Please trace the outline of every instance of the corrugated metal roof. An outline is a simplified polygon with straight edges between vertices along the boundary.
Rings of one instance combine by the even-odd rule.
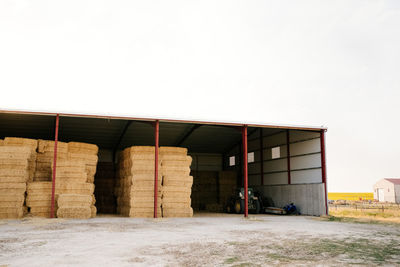
[[[114,119],[98,117],[73,117],[60,115],[59,134],[59,140],[66,142],[73,141],[93,143],[104,149],[122,149],[134,145],[154,145],[154,129],[150,121],[138,120],[132,120]],[[188,148],[190,152],[220,153],[224,153],[242,140],[240,128],[224,125],[218,125],[184,122],[172,122],[160,121],[160,146],[180,146]],[[0,139],[9,136],[52,140],[54,139],[55,115],[33,114],[5,113],[0,113]],[[264,128],[263,133],[266,135],[282,130],[275,128]],[[249,127],[249,137],[256,127]]]
[[[153,121],[158,120],[161,122],[190,123],[199,124],[222,125],[231,126],[240,126],[247,125],[250,127],[275,128],[289,129],[310,130],[327,130],[327,127],[321,126],[292,125],[282,124],[276,124],[272,123],[266,124],[242,122],[227,122],[211,121],[189,120],[172,119],[164,118],[154,118],[146,117],[138,118],[140,117],[120,116],[109,115],[93,114],[83,114],[65,113],[43,112],[30,111],[8,110],[0,110],[0,113],[26,114],[35,115],[44,115],[55,116],[58,114],[63,117],[81,117],[92,118],[115,119],[125,120],[148,121]]]

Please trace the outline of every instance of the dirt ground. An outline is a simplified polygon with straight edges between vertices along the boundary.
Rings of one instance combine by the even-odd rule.
[[[201,214],[193,218],[147,219],[138,219],[103,216],[87,220],[78,220],[27,218],[20,220],[0,220],[0,266],[68,266],[72,265],[83,266],[272,266],[320,266],[373,265],[400,266],[400,227],[395,225],[334,222],[314,217],[298,216],[279,216],[257,215],[246,219],[236,215]]]

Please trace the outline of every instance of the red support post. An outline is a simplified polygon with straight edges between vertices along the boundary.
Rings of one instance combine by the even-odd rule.
[[[247,218],[248,216],[248,163],[247,134],[247,125],[244,125],[242,129],[243,149],[243,164],[244,184],[244,203],[245,207],[244,212],[244,217]]]
[[[291,171],[290,154],[290,145],[289,130],[287,130],[286,138],[287,140],[287,161],[288,177],[288,183],[290,186],[291,182]]]
[[[155,169],[154,188],[154,218],[157,218],[158,208],[158,203],[157,205],[158,199],[158,166],[159,146],[159,120],[156,120],[155,125]]]
[[[328,207],[328,199],[327,184],[326,165],[326,158],[325,139],[325,130],[321,130],[320,134],[321,152],[321,161],[322,177],[322,181],[324,185],[325,194],[325,198],[326,214],[327,215],[329,214]]]
[[[260,164],[261,176],[261,185],[264,185],[264,160],[263,156],[264,152],[263,143],[263,133],[262,129],[264,128],[260,128],[260,158],[261,166]]]
[[[54,151],[53,165],[52,182],[52,186],[51,205],[51,209],[50,218],[54,218],[55,204],[55,187],[56,173],[56,169],[57,151],[58,138],[59,122],[59,114],[56,115],[55,136]]]

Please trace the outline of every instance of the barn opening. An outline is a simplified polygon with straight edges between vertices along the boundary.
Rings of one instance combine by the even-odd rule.
[[[326,184],[323,167],[324,162],[321,138],[324,130],[320,128],[249,125],[247,131],[248,155],[248,186],[258,192],[274,206],[281,207],[292,202],[306,215],[322,215],[326,213]],[[195,214],[203,212],[225,212],[229,198],[237,193],[236,190],[244,186],[243,149],[242,125],[178,121],[160,120],[159,127],[159,146],[185,147],[192,158],[190,175],[194,177],[191,194],[191,205]],[[132,119],[109,117],[99,117],[68,115],[60,114],[58,140],[64,142],[81,142],[95,144],[99,147],[97,168],[94,181],[97,212],[101,214],[115,214],[117,210],[117,199],[114,191],[116,182],[116,164],[119,151],[131,146],[154,146],[154,132],[153,119]],[[1,112],[0,117],[0,138],[13,137],[54,140],[55,124],[55,114],[33,114]]]

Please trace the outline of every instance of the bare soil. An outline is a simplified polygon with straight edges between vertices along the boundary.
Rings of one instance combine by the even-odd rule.
[[[395,225],[339,222],[304,216],[279,216],[257,215],[245,220],[242,216],[219,214],[199,214],[193,218],[143,219],[103,216],[87,220],[27,218],[20,220],[0,220],[0,266],[68,266],[72,265],[87,266],[276,266],[338,266],[361,265],[376,266],[380,265],[393,266],[400,266],[400,227]]]

